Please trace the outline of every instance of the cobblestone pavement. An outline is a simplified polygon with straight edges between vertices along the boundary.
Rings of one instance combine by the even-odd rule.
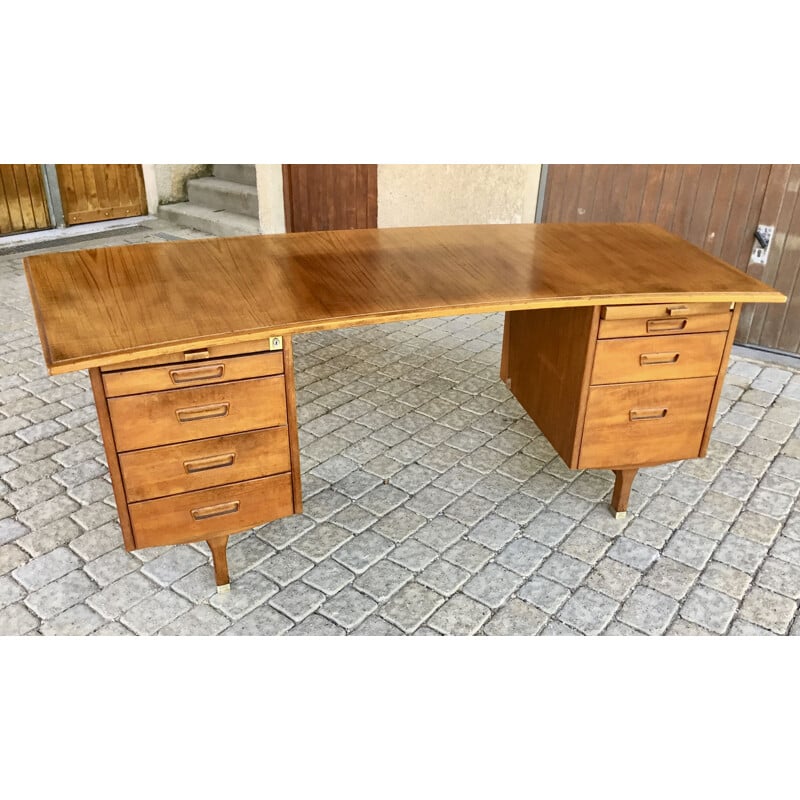
[[[206,543],[124,552],[87,375],[46,376],[19,254],[0,259],[0,634],[488,634],[737,634],[800,634],[800,514],[793,507],[800,488],[800,372],[735,355],[728,372],[708,458],[642,470],[635,480],[628,519],[617,521],[609,512],[612,473],[569,471],[497,377],[503,315],[477,315],[374,326],[297,336],[295,343],[305,513],[232,537],[229,549],[232,593],[217,596]],[[75,248],[197,237],[203,234],[158,223],[68,247]]]

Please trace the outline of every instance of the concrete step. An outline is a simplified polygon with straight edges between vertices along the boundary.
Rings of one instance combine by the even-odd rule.
[[[256,172],[255,165],[251,164],[215,164],[212,171],[215,178],[247,185],[256,186]]]
[[[215,211],[205,207],[188,202],[183,202],[169,205],[160,206],[158,210],[159,217],[166,219],[175,224],[181,225],[218,236],[233,236],[252,235],[260,233],[258,220],[251,217],[225,211]]]
[[[188,199],[190,203],[200,205],[213,210],[222,210],[251,217],[258,218],[258,204],[257,191],[255,186],[220,179],[213,177],[205,177],[187,180]]]

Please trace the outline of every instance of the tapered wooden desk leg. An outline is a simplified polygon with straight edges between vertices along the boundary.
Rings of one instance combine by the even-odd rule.
[[[639,469],[623,469],[621,470],[613,470],[616,478],[611,503],[612,509],[618,519],[626,517],[627,508],[633,481]]]
[[[217,589],[218,594],[230,591],[230,586],[227,559],[227,545],[229,536],[206,540],[212,553]]]

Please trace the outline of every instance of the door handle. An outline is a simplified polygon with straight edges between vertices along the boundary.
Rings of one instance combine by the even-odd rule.
[[[629,415],[630,421],[638,421],[665,418],[669,410],[666,408],[662,408],[660,409],[636,409],[630,410]]]
[[[647,332],[670,331],[677,331],[682,330],[688,325],[688,319],[684,318],[673,318],[671,319],[655,319],[647,320],[646,327]]]
[[[674,364],[678,362],[680,354],[676,352],[672,353],[666,352],[668,353],[659,353],[641,354],[639,360],[641,366]]]
[[[206,365],[199,367],[195,367],[172,369],[169,372],[172,382],[175,384],[200,380],[210,380],[222,378],[224,374],[224,364],[216,364],[214,365]]]
[[[230,402],[223,402],[221,403],[176,410],[176,414],[178,419],[181,423],[226,416],[229,412]]]
[[[220,504],[191,510],[191,515],[195,521],[199,521],[212,518],[230,514],[237,513],[239,509],[240,502],[237,500]]]
[[[235,452],[185,461],[184,460],[183,465],[187,474],[191,474],[203,471],[232,466],[235,460]]]

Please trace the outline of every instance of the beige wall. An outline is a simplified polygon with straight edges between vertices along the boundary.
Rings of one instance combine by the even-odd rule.
[[[179,202],[187,200],[186,181],[191,178],[211,174],[211,164],[157,164],[155,168],[155,176],[159,204],[166,204]]]
[[[378,165],[378,227],[534,222],[534,217],[541,169],[539,165]]]
[[[264,234],[286,232],[283,192],[282,164],[256,164],[256,181],[258,197],[260,231]]]

